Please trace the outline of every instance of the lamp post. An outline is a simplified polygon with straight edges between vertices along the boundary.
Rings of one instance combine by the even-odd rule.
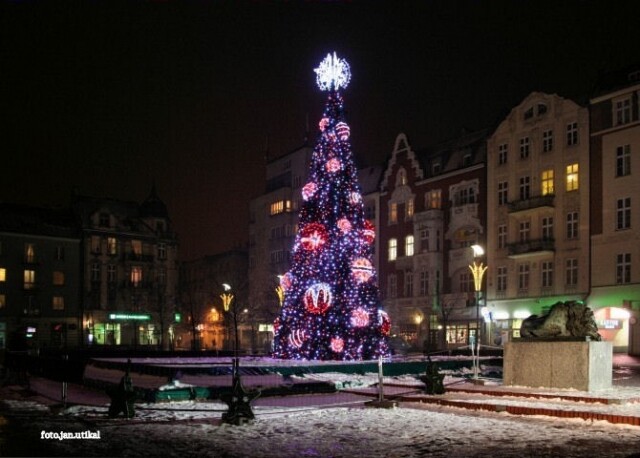
[[[479,302],[483,276],[488,266],[484,266],[482,262],[477,263],[475,259],[484,255],[484,249],[479,245],[473,245],[472,247],[474,255],[474,262],[469,266],[474,280],[474,284],[476,308],[476,349],[473,366],[474,379],[478,379],[479,371],[480,334],[480,330],[481,326],[480,321],[480,307]]]
[[[240,425],[254,419],[255,417],[251,408],[250,402],[257,397],[261,393],[253,391],[251,392],[246,391],[242,385],[240,377],[239,368],[238,345],[239,347],[237,317],[237,308],[234,302],[234,295],[231,291],[231,286],[225,283],[223,286],[225,292],[220,295],[225,312],[231,311],[233,317],[235,337],[234,342],[234,355],[232,373],[232,388],[230,393],[225,393],[220,396],[221,400],[226,403],[229,407],[227,412],[223,413],[221,418],[222,422],[229,424]]]

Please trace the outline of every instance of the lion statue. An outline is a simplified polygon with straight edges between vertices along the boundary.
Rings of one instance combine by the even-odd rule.
[[[523,320],[520,331],[521,337],[526,338],[583,338],[588,337],[595,341],[599,341],[603,339],[598,332],[594,315],[590,308],[578,301],[569,301],[567,302],[559,302],[553,305],[547,313],[541,316],[533,315]]]

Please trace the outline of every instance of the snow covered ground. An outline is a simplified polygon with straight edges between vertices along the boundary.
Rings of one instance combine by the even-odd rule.
[[[404,401],[392,409],[377,409],[364,406],[372,397],[361,395],[366,392],[375,393],[378,374],[345,374],[333,373],[305,374],[305,378],[332,382],[342,390],[335,393],[259,398],[252,403],[256,419],[253,423],[237,427],[221,424],[220,419],[227,406],[217,401],[186,401],[136,405],[136,416],[132,419],[106,417],[108,402],[103,392],[79,389],[70,392],[69,401],[76,404],[61,410],[59,404],[60,383],[42,379],[33,379],[31,385],[38,395],[20,396],[16,387],[0,389],[0,455],[49,456],[291,457],[519,457],[621,457],[640,456],[640,426],[617,425],[604,421],[510,414],[506,412],[477,411]],[[539,399],[447,391],[443,399],[545,408],[586,409],[640,416],[640,386],[619,386],[605,392],[587,393],[570,390],[539,390],[545,394],[557,394],[558,399]],[[413,375],[384,378],[386,396],[420,390],[422,385]],[[80,433],[84,431],[99,433],[101,439],[80,439],[68,440],[42,439],[43,434],[65,432]],[[561,398],[573,395],[588,397],[607,397],[620,400],[620,404],[569,403]],[[474,384],[463,384],[462,373],[450,373],[444,378],[447,386],[472,388]],[[489,385],[497,391],[504,387],[496,383]],[[522,390],[535,395],[536,390]]]

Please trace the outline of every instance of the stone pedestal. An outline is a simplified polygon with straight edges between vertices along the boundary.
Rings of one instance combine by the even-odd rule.
[[[612,384],[612,356],[613,350],[611,342],[585,341],[530,341],[522,339],[505,343],[503,375],[503,385],[508,386],[540,387],[549,388],[572,389],[583,391],[593,391],[611,388]]]

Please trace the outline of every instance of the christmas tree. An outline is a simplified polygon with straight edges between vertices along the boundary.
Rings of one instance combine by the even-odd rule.
[[[299,215],[298,230],[293,249],[292,267],[281,279],[280,285],[284,293],[283,307],[274,324],[274,356],[279,358],[321,360],[352,360],[369,359],[388,355],[389,316],[380,309],[376,272],[372,264],[372,249],[375,236],[374,226],[364,218],[364,206],[350,143],[350,129],[344,118],[343,98],[338,91],[348,85],[351,76],[348,63],[334,54],[327,56],[316,70],[319,89],[328,91],[328,97],[319,126],[319,136],[312,156],[308,180],[302,189],[302,204]]]

